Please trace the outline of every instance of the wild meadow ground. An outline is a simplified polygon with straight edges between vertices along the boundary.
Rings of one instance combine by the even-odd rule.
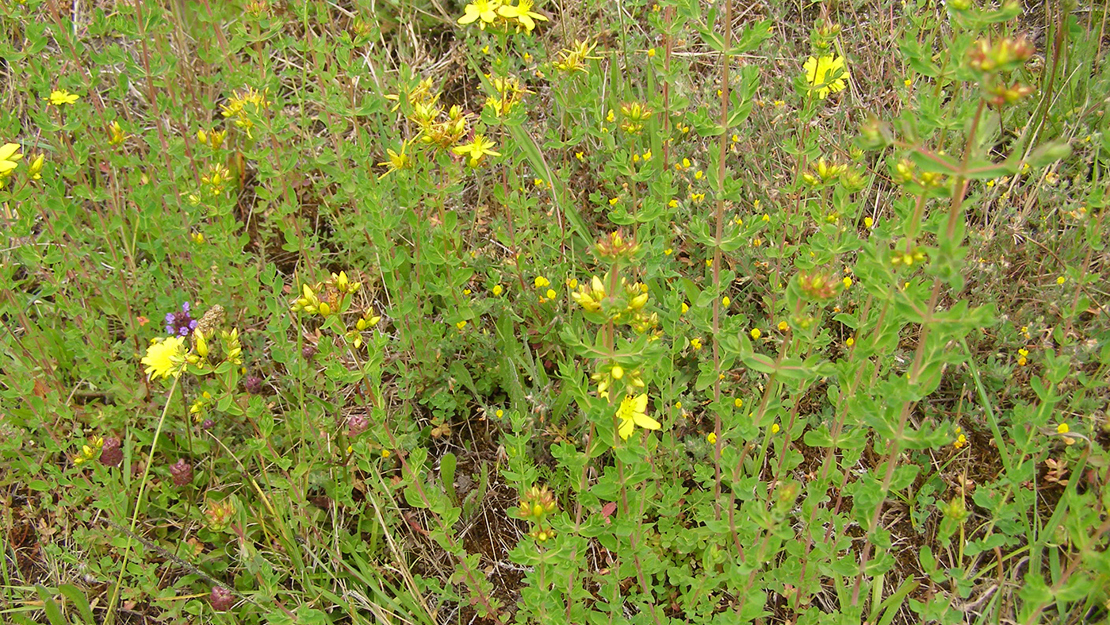
[[[0,620],[16,623],[392,623],[725,624],[1106,623],[1110,606],[1110,284],[1105,222],[1110,158],[1110,11],[1105,3],[1025,0],[635,0],[612,2],[294,0],[14,1],[0,3],[0,232],[0,525]]]

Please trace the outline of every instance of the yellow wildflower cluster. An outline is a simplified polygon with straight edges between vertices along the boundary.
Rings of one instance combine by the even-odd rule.
[[[626,324],[636,332],[642,334],[652,330],[658,325],[658,313],[647,314],[643,311],[649,299],[646,285],[641,283],[628,284],[622,277],[620,281],[621,291],[611,297],[602,279],[594,275],[588,284],[582,284],[571,295],[572,299],[589,313],[600,313],[615,324]]]
[[[246,132],[248,137],[253,137],[252,132],[254,125],[254,119],[268,109],[270,104],[266,97],[265,91],[258,91],[252,88],[246,88],[245,90],[237,91],[230,97],[227,104],[221,105],[222,115],[226,118],[232,118],[235,125]]]
[[[199,423],[203,422],[207,414],[208,408],[213,398],[210,392],[205,391],[190,405],[189,412],[193,417],[194,423]]]
[[[620,111],[623,119],[620,127],[626,132],[630,134],[638,134],[642,132],[645,124],[653,115],[653,110],[645,105],[638,102],[627,102],[621,104]]]
[[[120,145],[126,140],[127,136],[118,121],[113,120],[109,126],[109,145],[115,146],[116,145]]]
[[[597,383],[597,393],[599,397],[609,399],[609,391],[615,381],[621,381],[625,386],[626,393],[645,388],[646,385],[642,377],[642,368],[637,368],[627,371],[621,366],[615,364],[607,367],[591,375],[591,380]]]
[[[210,195],[214,197],[222,195],[226,188],[227,183],[231,180],[231,174],[227,167],[221,163],[210,164],[206,173],[201,178],[201,182],[207,189]]]
[[[533,529],[528,533],[539,542],[544,542],[555,536],[555,532],[550,526],[550,517],[558,511],[558,505],[554,495],[548,487],[540,487],[532,486],[520,499],[518,511],[519,518],[530,521]]]
[[[434,90],[431,78],[426,78],[405,95],[407,119],[419,128],[418,137],[419,142],[441,149],[450,149],[452,153],[465,158],[470,167],[475,168],[481,165],[486,156],[501,156],[493,149],[497,145],[481,134],[475,135],[470,143],[458,144],[468,132],[468,116],[457,104],[446,111],[438,103],[440,94]],[[516,79],[494,79],[493,83],[500,96],[489,100],[495,105],[507,112],[526,91],[522,89]],[[417,138],[404,141],[400,153],[387,149],[388,160],[377,164],[390,168],[382,176],[407,167],[411,164],[411,158],[406,152],[407,146]],[[395,109],[401,106],[401,95],[390,94],[385,98],[399,102]]]
[[[809,186],[816,186],[834,181],[842,175],[847,169],[846,165],[828,162],[823,156],[817,160],[812,169],[803,174],[803,179]]]
[[[836,93],[845,89],[850,74],[842,57],[834,56],[809,57],[803,67],[810,94],[819,99],[825,99],[830,92]]]
[[[554,63],[555,68],[566,73],[571,74],[577,72],[588,73],[586,61],[599,59],[602,58],[591,54],[597,44],[588,44],[579,40],[575,40],[574,44],[569,48],[564,49],[559,52],[560,59]]]
[[[920,263],[926,258],[924,253],[919,246],[911,249],[897,250],[893,251],[891,262],[893,266],[904,265],[911,268],[915,263]]]
[[[345,333],[344,338],[357,349],[361,347],[363,343],[362,333],[376,326],[381,321],[381,317],[372,306],[364,312],[362,316],[356,321],[354,329],[349,330]],[[465,321],[460,322],[465,325]]]
[[[187,363],[194,365],[203,366],[207,363],[210,352],[207,336],[216,334],[214,329],[206,331],[199,327],[192,333],[193,343],[193,351],[184,356]],[[242,365],[241,355],[242,349],[237,329],[228,330],[220,330],[219,334],[222,346],[223,361],[237,365]]]
[[[318,283],[311,286],[307,284],[302,284],[302,296],[295,301],[291,308],[292,312],[303,312],[307,314],[318,314],[325,317],[339,310],[340,305],[347,294],[352,294],[360,288],[360,282],[350,282],[344,271],[337,274],[332,274],[332,278],[322,284]]]
[[[97,436],[92,439],[90,444],[83,445],[79,453],[74,458],[74,464],[78,466],[95,458],[103,447],[104,441],[102,437]]]
[[[458,19],[458,23],[462,25],[477,24],[482,31],[488,28],[506,31],[513,29],[518,33],[523,31],[529,34],[535,29],[537,21],[548,21],[547,17],[532,10],[534,6],[533,0],[518,0],[516,5],[505,3],[500,0],[475,0],[473,3],[466,5],[463,16]]]
[[[531,93],[525,88],[521,86],[519,80],[514,76],[500,77],[488,77],[497,95],[487,97],[485,106],[490,108],[496,116],[500,117],[508,114],[518,104],[522,101],[525,94]]]
[[[197,138],[200,143],[205,145],[214,150],[219,150],[227,136],[227,131],[205,131],[203,128],[197,131]]]
[[[962,432],[962,428],[957,426],[954,431],[956,439],[953,443],[953,447],[958,450],[967,445],[967,439],[966,435]]]

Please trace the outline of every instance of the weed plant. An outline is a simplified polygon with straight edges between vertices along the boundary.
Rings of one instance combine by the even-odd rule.
[[[1107,418],[1110,339],[1105,232],[1108,123],[1107,6],[1097,3],[668,0],[595,3],[262,0],[146,2],[23,0],[0,4],[5,95],[0,112],[0,352],[0,445],[4,548],[0,615],[12,623],[556,623],[560,624],[1105,623],[1110,605],[1110,428]]]

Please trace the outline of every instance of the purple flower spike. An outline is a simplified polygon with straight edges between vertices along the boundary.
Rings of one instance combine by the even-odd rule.
[[[166,333],[172,336],[188,337],[195,329],[198,322],[190,316],[190,302],[182,303],[181,312],[173,313],[167,313],[165,318],[166,324]]]

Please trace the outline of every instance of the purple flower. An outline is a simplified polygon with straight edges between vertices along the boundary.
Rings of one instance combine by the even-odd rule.
[[[192,465],[187,462],[182,458],[174,464],[170,466],[170,471],[172,478],[174,484],[179,487],[187,485],[193,480],[193,470]]]
[[[99,460],[101,464],[107,467],[115,467],[120,465],[123,459],[123,454],[120,447],[121,443],[120,439],[115,437],[106,437],[104,442]]]
[[[190,302],[183,303],[181,312],[173,313],[167,313],[165,317],[166,327],[166,333],[172,336],[188,337],[196,327],[198,322],[190,316]]]
[[[365,414],[352,414],[347,418],[348,436],[352,438],[356,437],[368,429],[369,421]]]
[[[234,596],[230,590],[226,588],[215,585],[212,589],[209,600],[214,610],[222,612],[228,610],[233,607],[235,600]]]

